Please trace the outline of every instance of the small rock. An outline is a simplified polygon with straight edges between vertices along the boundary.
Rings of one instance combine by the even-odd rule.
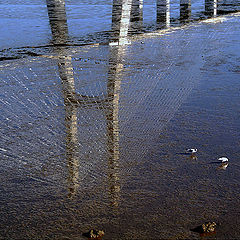
[[[215,229],[217,225],[215,222],[207,222],[203,224],[194,228],[195,229],[190,229],[193,231],[198,233],[202,235],[204,234],[205,235],[213,234],[215,233]]]
[[[217,225],[215,222],[208,222],[203,224],[202,223],[202,228],[203,232],[214,232]]]
[[[88,233],[83,233],[83,237],[84,236],[90,239],[101,239],[103,237],[104,233],[104,231],[102,230],[98,230],[92,229],[87,232]]]

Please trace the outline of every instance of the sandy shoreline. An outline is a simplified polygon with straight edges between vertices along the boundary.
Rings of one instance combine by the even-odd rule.
[[[240,97],[239,66],[240,52],[239,15],[227,16],[227,21],[201,22],[194,26],[176,29],[168,33],[146,37],[139,36],[132,40],[132,44],[119,49],[105,45],[89,46],[57,50],[60,56],[51,58],[46,56],[58,56],[56,52],[50,52],[43,56],[32,56],[27,58],[0,62],[1,85],[0,90],[1,117],[0,176],[0,197],[1,215],[0,238],[7,239],[82,239],[82,233],[92,228],[103,229],[105,233],[104,239],[199,239],[199,235],[189,230],[207,221],[215,221],[221,225],[210,239],[231,239],[240,237],[239,218],[239,137],[240,128],[239,121]],[[66,103],[66,91],[73,87],[81,100],[80,105]],[[224,170],[214,161],[221,156],[229,156],[229,166]],[[195,160],[183,152],[190,147],[197,147],[198,151]],[[64,86],[64,77],[69,84]]]

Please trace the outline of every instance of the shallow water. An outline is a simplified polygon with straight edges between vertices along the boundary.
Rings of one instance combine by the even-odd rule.
[[[0,38],[0,50],[11,48],[22,48],[28,46],[39,46],[48,45],[51,41],[52,38],[49,23],[47,7],[45,1],[39,0],[30,1],[28,0],[8,0],[0,3],[1,10],[0,15],[0,27],[1,31]],[[107,32],[111,30],[112,1],[100,0],[85,1],[69,0],[66,3],[66,10],[69,32],[69,38],[72,43],[100,42],[105,40],[105,35],[101,32]],[[152,30],[156,21],[156,5],[155,0],[144,1],[143,12],[143,30]],[[219,11],[233,11],[240,10],[240,0],[218,0],[218,7]],[[199,18],[204,10],[204,0],[195,0],[191,2],[191,9],[192,11],[191,18],[195,19]],[[180,13],[178,0],[170,0],[170,15],[172,19],[172,24],[176,24]]]
[[[1,144],[0,149],[0,210],[1,214],[0,239],[83,239],[82,234],[92,228],[105,230],[104,239],[199,239],[199,235],[189,230],[207,221],[216,221],[220,225],[210,239],[232,239],[240,236],[239,221],[239,179],[240,165],[238,160],[239,154],[239,109],[240,101],[239,64],[240,54],[239,13],[214,20],[204,21],[172,29],[167,32],[163,31],[131,37],[131,44],[124,47],[111,47],[107,45],[73,46],[64,47],[58,46],[42,51],[40,55],[8,61],[0,61],[0,102],[1,106],[0,125]],[[224,171],[216,160],[222,156],[227,156],[230,160],[228,167]],[[199,148],[195,158],[185,154],[185,149],[190,147]]]

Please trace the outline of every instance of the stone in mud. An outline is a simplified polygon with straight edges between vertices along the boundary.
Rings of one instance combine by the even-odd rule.
[[[208,222],[203,224],[202,223],[202,228],[203,232],[214,232],[217,225],[215,222]]]
[[[214,233],[215,231],[215,229],[217,225],[215,222],[207,222],[193,229],[191,229],[192,231],[197,232],[201,234],[208,233]]]
[[[89,230],[87,233],[83,233],[83,237],[84,236],[90,239],[102,239],[103,235],[104,235],[104,231],[102,230],[98,230],[93,229]]]

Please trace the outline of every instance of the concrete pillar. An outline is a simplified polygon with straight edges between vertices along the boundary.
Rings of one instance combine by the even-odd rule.
[[[46,0],[47,4],[48,13],[53,39],[55,45],[60,44],[65,44],[68,39],[68,32],[67,19],[65,5],[65,0]]]
[[[205,14],[209,16],[216,16],[217,14],[217,1],[219,0],[205,0]]]
[[[191,0],[180,0],[180,20],[188,20],[191,16]]]
[[[156,20],[158,28],[165,27],[169,27],[170,25],[170,0],[157,0],[157,9]]]
[[[112,36],[110,41],[110,45],[123,45],[128,43],[127,37],[130,24],[130,16],[132,4],[132,0],[113,0],[112,19]]]

